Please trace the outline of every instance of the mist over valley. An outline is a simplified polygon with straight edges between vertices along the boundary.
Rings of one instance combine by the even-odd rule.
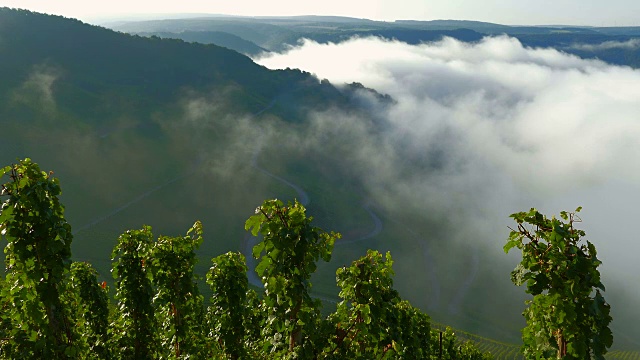
[[[193,18],[110,22],[101,27],[62,17],[0,7],[0,163],[4,166],[28,156],[61,179],[66,215],[74,230],[73,259],[91,262],[108,282],[111,250],[119,234],[149,223],[157,234],[181,234],[198,219],[204,224],[205,239],[199,251],[198,271],[203,275],[210,267],[209,259],[228,251],[240,251],[250,258],[252,240],[244,229],[245,221],[267,197],[304,203],[317,226],[342,233],[329,263],[321,263],[313,279],[313,294],[331,305],[338,298],[334,272],[371,249],[391,252],[394,260],[394,285],[404,299],[428,313],[434,321],[502,342],[519,344],[525,293],[511,283],[509,274],[519,260],[519,254],[503,254],[513,213],[534,207],[549,215],[583,206],[580,226],[597,249],[613,319],[614,349],[640,351],[637,305],[640,300],[634,205],[640,201],[640,121],[640,31],[637,27],[512,26],[470,21],[378,21],[341,17],[243,17],[205,16]],[[249,275],[250,284],[259,285],[255,274]]]

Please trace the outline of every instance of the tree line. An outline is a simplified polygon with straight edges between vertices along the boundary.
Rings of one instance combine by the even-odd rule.
[[[329,261],[336,241],[341,235],[314,226],[303,205],[296,201],[286,204],[278,200],[266,200],[245,223],[245,229],[262,238],[251,254],[258,260],[255,270],[264,285],[264,291],[257,292],[249,287],[246,260],[241,253],[231,252],[215,257],[204,280],[213,295],[206,301],[199,289],[198,277],[194,272],[197,259],[195,252],[203,240],[203,225],[198,221],[182,236],[155,236],[149,226],[127,231],[118,237],[112,253],[113,290],[106,282],[99,282],[97,272],[89,263],[71,261],[72,231],[64,216],[64,207],[58,199],[61,193],[59,181],[28,158],[0,169],[0,178],[8,180],[1,186],[0,231],[5,241],[5,274],[0,279],[0,357],[10,359],[358,359],[492,359],[491,355],[480,351],[470,342],[458,341],[452,330],[440,331],[432,329],[429,316],[402,299],[393,286],[392,255],[371,250],[350,265],[339,268],[335,274],[340,291],[336,311],[323,317],[321,301],[310,296],[311,278],[320,260]],[[593,245],[574,248],[574,243],[585,234],[573,230],[574,215],[565,215],[570,223],[545,223],[548,219],[533,211],[515,216],[519,228],[513,231],[505,250],[522,247],[525,261],[512,274],[517,284],[527,281],[529,292],[537,296],[553,296],[551,301],[534,300],[524,315],[537,326],[524,331],[524,355],[531,359],[559,357],[584,360],[586,353],[599,359],[611,344],[609,327],[608,306],[600,294],[601,286]],[[545,241],[558,241],[564,235],[567,250],[565,262],[581,259],[567,277],[545,282],[542,278],[557,264],[558,256]],[[562,312],[545,313],[540,307],[550,304],[552,309],[566,294],[553,290],[568,282],[572,280],[569,295],[576,299],[563,304]],[[522,223],[532,223],[532,216],[540,230],[530,233]],[[556,256],[549,260],[532,259],[542,252]],[[547,262],[548,267],[531,267],[531,263]],[[582,272],[588,274],[589,282],[583,282]],[[544,235],[550,226],[554,236]],[[599,290],[591,297],[593,285]],[[548,320],[561,315],[564,320]]]

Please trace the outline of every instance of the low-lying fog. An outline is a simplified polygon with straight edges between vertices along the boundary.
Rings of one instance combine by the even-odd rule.
[[[318,142],[328,134],[347,143],[352,168],[381,206],[413,208],[434,219],[444,219],[453,225],[451,238],[460,242],[474,242],[488,249],[482,265],[488,267],[494,262],[516,264],[519,254],[504,255],[502,247],[508,234],[509,214],[534,207],[550,215],[583,206],[581,226],[599,251],[608,299],[613,306],[614,328],[633,324],[630,319],[640,319],[636,306],[627,306],[640,300],[640,264],[637,260],[640,247],[634,223],[639,211],[634,208],[640,199],[640,71],[582,59],[550,49],[526,49],[515,38],[493,37],[471,45],[451,39],[416,46],[373,38],[356,38],[340,44],[322,44],[306,41],[284,53],[256,59],[268,68],[299,68],[337,84],[356,82],[392,97],[397,102],[390,106],[379,105],[373,97],[363,94],[389,126],[384,137],[374,136],[362,120],[330,110],[314,115],[312,131],[307,134],[306,143]],[[640,338],[625,330],[625,338]]]

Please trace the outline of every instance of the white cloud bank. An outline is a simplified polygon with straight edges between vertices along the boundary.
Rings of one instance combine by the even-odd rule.
[[[351,158],[373,193],[378,192],[384,201],[385,190],[398,201],[424,202],[420,206],[457,224],[470,224],[453,236],[460,238],[486,238],[498,254],[507,236],[507,214],[534,206],[549,214],[583,205],[584,230],[600,251],[605,278],[627,283],[627,292],[639,299],[637,275],[640,271],[638,238],[633,225],[639,211],[634,208],[640,198],[640,71],[608,65],[600,61],[586,60],[550,49],[525,49],[517,39],[495,36],[472,45],[451,39],[416,46],[373,38],[358,38],[339,44],[320,44],[307,41],[283,54],[274,54],[256,61],[270,68],[301,68],[335,84],[357,82],[393,97],[397,102],[383,114],[392,129],[385,138],[371,137],[357,119],[316,116],[316,135],[331,127],[334,133],[347,133],[353,153],[343,158]],[[421,161],[429,157],[438,165],[425,170]],[[457,219],[450,219],[456,212],[460,214]]]
[[[593,61],[587,61],[555,51],[524,48],[515,38],[488,38],[477,44],[466,44],[449,38],[437,43],[415,46],[373,38],[352,40],[341,44],[322,45],[308,41],[287,53],[258,60],[262,64],[271,68],[297,67],[338,84],[356,81],[380,92],[389,94],[400,103],[389,112],[389,119],[400,128],[406,128],[418,140],[433,133],[433,129],[445,127],[455,135],[463,149],[456,149],[460,156],[477,157],[499,168],[524,190],[556,193],[582,186],[603,183],[613,178],[640,182],[640,163],[635,159],[640,150],[640,72]]]

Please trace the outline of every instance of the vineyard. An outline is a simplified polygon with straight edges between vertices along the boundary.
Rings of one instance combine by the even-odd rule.
[[[505,343],[483,337],[457,329],[453,329],[454,332],[459,341],[472,341],[482,353],[489,353],[493,356],[495,360],[510,359],[524,359],[520,351],[521,349],[519,345]],[[433,322],[431,326],[434,331],[445,331],[447,327],[446,325]]]
[[[636,360],[640,359],[640,352],[636,351],[612,351],[605,357],[608,359],[632,360]]]
[[[328,263],[340,234],[312,226],[305,207],[297,201],[285,204],[278,200],[266,200],[244,224],[253,236],[262,235],[245,257],[255,258],[258,292],[249,289],[248,269],[244,254],[230,252],[212,259],[213,265],[206,274],[208,305],[201,294],[195,273],[197,260],[196,250],[202,242],[202,225],[198,220],[184,237],[159,236],[155,241],[150,226],[128,231],[119,237],[111,257],[114,282],[99,281],[97,271],[88,263],[71,261],[71,227],[63,217],[64,209],[58,198],[61,192],[58,179],[43,171],[28,158],[17,164],[2,168],[0,175],[8,175],[10,181],[2,185],[1,195],[7,197],[0,209],[0,229],[8,244],[5,251],[8,264],[5,277],[0,283],[3,313],[0,329],[0,358],[14,358],[28,354],[33,358],[81,358],[91,353],[99,353],[98,358],[112,358],[112,349],[122,348],[121,358],[163,358],[169,354],[189,357],[280,358],[455,358],[472,360],[532,358],[527,329],[523,330],[525,346],[500,342],[431,322],[430,317],[402,299],[394,286],[391,254],[368,250],[365,256],[336,270],[336,281],[341,290],[333,312],[322,311],[322,302],[334,304],[333,298],[311,293],[310,279],[320,259]],[[570,257],[584,256],[583,266],[591,260],[594,283],[583,291],[588,297],[593,287],[603,289],[596,269],[599,264],[592,244],[574,246],[585,232],[573,228],[575,213],[561,212],[561,220],[547,217],[532,210],[511,215],[518,223],[518,230],[513,230],[505,249],[540,246],[543,254],[560,258],[565,254],[548,251],[562,247],[545,244],[560,239],[568,239]],[[613,341],[609,328],[609,306],[596,290],[596,299],[585,302],[599,309],[593,341],[586,337],[582,351],[569,358],[601,358]],[[566,284],[559,277],[556,284],[544,294],[540,286],[530,291],[541,304]],[[640,352],[613,351],[607,359],[640,359]],[[531,274],[522,265],[511,274],[517,286]],[[81,229],[98,239],[107,235],[94,227],[102,218]],[[535,358],[551,358],[556,349],[535,350]],[[116,306],[109,306],[109,283],[114,285]],[[554,319],[562,302],[552,302],[555,311],[546,318]],[[535,236],[522,223],[537,224]],[[576,334],[583,336],[592,328],[577,328]],[[558,346],[558,357],[566,357],[564,346]],[[585,271],[562,271],[561,274],[580,274]],[[549,261],[543,259],[533,263],[546,265]],[[376,225],[371,233],[377,234],[381,227]],[[19,303],[27,305],[20,307],[8,306]]]
[[[150,225],[119,235],[111,256],[113,281],[100,281],[96,270],[90,263],[71,261],[72,230],[64,215],[64,208],[58,198],[61,193],[59,181],[30,160],[26,159],[17,164],[0,168],[0,177],[8,176],[8,182],[0,185],[0,233],[6,242],[6,273],[0,280],[0,358],[107,359],[159,359],[164,358],[297,359],[401,358],[426,359],[435,354],[439,338],[439,356],[472,360],[488,360],[490,356],[483,354],[469,342],[461,343],[448,328],[443,335],[430,329],[430,317],[403,300],[394,288],[391,254],[370,250],[361,258],[337,270],[336,278],[341,300],[329,315],[321,315],[321,300],[312,298],[310,279],[320,261],[329,262],[336,241],[342,235],[313,226],[304,206],[296,201],[286,204],[278,200],[266,200],[246,222],[245,227],[254,237],[261,233],[261,240],[254,245],[250,255],[257,260],[255,270],[264,291],[259,293],[249,289],[245,256],[239,252],[229,252],[212,259],[212,266],[206,274],[210,297],[201,295],[196,270],[196,252],[203,240],[202,222],[198,221],[182,236],[154,236]],[[98,239],[105,235],[90,225],[85,229]]]
[[[467,341],[473,342],[480,351],[484,353],[489,353],[493,356],[495,360],[520,360],[525,359],[521,353],[521,346],[519,345],[506,343],[483,337],[457,329],[453,329],[454,332],[458,340],[462,342]],[[640,360],[640,351],[621,351],[615,350],[607,353],[608,354],[604,357],[609,360]],[[431,326],[434,331],[444,331],[447,327],[446,325],[437,323],[432,323]]]

